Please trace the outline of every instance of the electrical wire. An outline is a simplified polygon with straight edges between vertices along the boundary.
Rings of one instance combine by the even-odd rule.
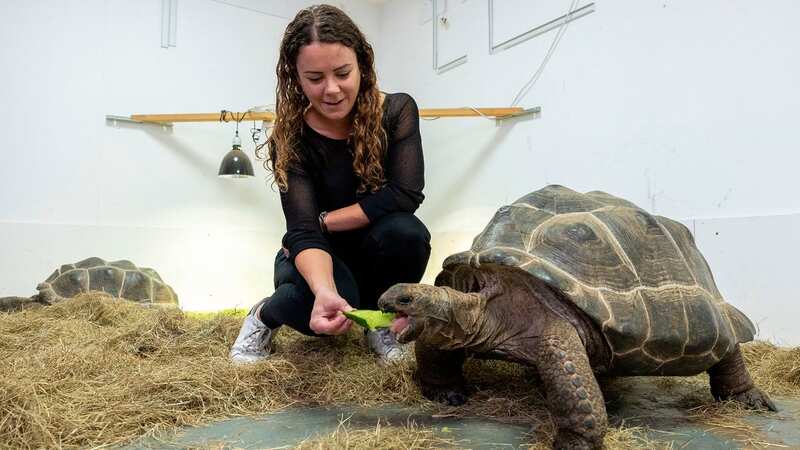
[[[271,122],[268,126],[266,121],[262,121],[264,128],[258,128],[254,120],[253,126],[250,130],[252,140],[255,147],[254,152],[257,158],[263,159],[262,156],[263,155],[262,150],[268,143],[270,130],[274,127],[274,122]],[[275,104],[269,104],[265,105],[254,106],[247,110],[249,112],[271,112],[275,114]],[[264,140],[262,143],[260,135],[263,131],[264,136]]]
[[[566,16],[565,21],[559,28],[546,54],[539,67],[533,75],[528,81],[520,90],[511,102],[511,106],[517,106],[538,80],[541,75],[563,36],[570,22],[571,22],[570,17],[577,7],[579,0],[572,0],[569,10]]]
[[[494,121],[495,119],[494,117],[488,116],[484,114],[478,109],[474,107],[470,106],[464,106],[461,108],[468,109],[469,109],[475,112],[481,117],[488,120]],[[441,116],[430,118],[420,117],[422,120],[431,121],[437,120],[441,118]]]
[[[239,123],[243,121],[247,116],[249,114],[256,112],[274,112],[274,108],[271,108],[263,106],[255,106],[242,113],[235,113],[224,109],[220,111],[220,116],[219,121],[222,122],[235,121],[236,125],[236,135],[238,136]],[[254,152],[258,157],[259,153],[268,142],[269,131],[273,128],[273,125],[265,126],[263,129],[258,127],[255,120],[251,129],[250,127],[250,135],[255,147]],[[261,142],[261,137],[262,131],[265,138],[263,142]]]
[[[250,111],[249,110],[243,113],[235,113],[231,111],[226,110],[222,109],[220,113],[220,121],[226,123],[229,121],[228,116],[229,114],[235,122],[236,126],[236,135],[238,138],[239,124]]]
[[[283,16],[265,11],[252,8],[246,6],[233,3],[228,1],[218,0],[208,0],[210,1],[224,5],[256,13],[286,20],[290,20],[290,17]]]

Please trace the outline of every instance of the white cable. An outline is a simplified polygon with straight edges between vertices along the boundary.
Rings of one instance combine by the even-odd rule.
[[[495,119],[491,117],[484,114],[476,108],[475,107],[467,106],[463,108],[467,108],[472,110],[478,114],[480,116],[485,119],[494,121]]]
[[[480,116],[485,119],[494,121],[496,119],[495,118],[488,116],[480,111],[480,110],[474,107],[470,106],[464,106],[461,108],[468,109],[469,109],[475,112]],[[423,120],[424,120],[430,121],[437,120],[442,116],[438,116],[433,118],[419,117]]]
[[[260,134],[264,135],[265,139],[269,137],[269,132],[274,126],[274,122],[262,121],[262,128],[256,128],[254,119],[254,124],[250,131],[252,140],[256,146],[256,150],[259,151],[259,142],[261,141]],[[270,112],[275,114],[276,104],[267,104],[265,105],[258,105],[248,108],[244,114]]]
[[[236,8],[264,15],[278,18],[288,20],[291,18],[285,16],[261,10],[256,9],[222,0],[210,0],[210,1]]]
[[[545,67],[550,59],[564,34],[570,22],[570,16],[576,8],[579,0],[572,0],[569,10],[566,16],[565,21],[559,28],[556,35],[539,67],[533,75],[517,94],[512,101],[511,106],[517,106],[538,80],[543,72]]]

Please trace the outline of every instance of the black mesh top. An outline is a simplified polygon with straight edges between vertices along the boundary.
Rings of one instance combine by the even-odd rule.
[[[283,246],[289,249],[291,260],[304,249],[317,248],[332,253],[331,243],[319,228],[318,216],[321,211],[330,211],[358,203],[372,224],[386,214],[397,212],[414,212],[424,199],[424,166],[417,105],[410,95],[402,93],[386,94],[383,105],[383,127],[387,134],[388,147],[384,160],[384,173],[387,183],[374,193],[356,193],[360,182],[353,169],[352,147],[346,139],[340,140],[323,136],[304,123],[299,145],[304,146],[300,166],[289,170],[287,177],[287,191],[281,193],[281,201],[286,221],[287,231],[283,238]]]

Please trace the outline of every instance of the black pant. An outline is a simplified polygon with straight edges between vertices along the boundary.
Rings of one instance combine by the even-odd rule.
[[[332,249],[333,275],[338,293],[355,309],[377,309],[377,300],[382,293],[394,284],[403,282],[416,283],[422,278],[430,255],[430,233],[422,222],[411,213],[393,213],[383,217],[366,228],[347,232],[330,234]],[[309,322],[315,298],[307,283],[295,266],[280,250],[276,257],[274,270],[275,292],[265,300],[260,315],[263,322],[273,328],[279,325],[286,325],[306,335],[319,336],[310,329]]]

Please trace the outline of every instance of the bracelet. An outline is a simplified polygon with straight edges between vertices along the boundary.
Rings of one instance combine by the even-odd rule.
[[[325,222],[325,218],[327,217],[328,213],[327,211],[322,211],[319,215],[318,217],[319,223],[320,228],[324,234],[328,234],[328,230],[327,226]]]

